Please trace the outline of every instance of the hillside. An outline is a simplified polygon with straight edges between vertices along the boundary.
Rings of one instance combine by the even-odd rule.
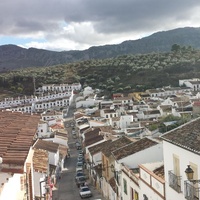
[[[34,85],[32,80],[35,80],[36,88],[44,84],[54,84],[80,82],[84,87],[89,86],[100,89],[109,94],[119,92],[128,93],[136,91],[144,91],[150,88],[155,88],[169,85],[174,86],[178,86],[178,79],[196,78],[200,78],[200,50],[196,50],[190,47],[180,46],[173,51],[164,53],[134,54],[124,55],[113,58],[101,59],[95,59],[48,67],[36,68],[27,68],[0,74],[0,87],[5,90],[6,89],[17,95],[26,94],[26,95],[33,94]]]
[[[80,61],[94,59],[101,59],[110,58],[122,55],[129,54],[143,54],[155,52],[169,52],[173,44],[178,44],[182,46],[191,46],[196,49],[200,49],[200,28],[181,28],[168,31],[158,32],[151,35],[147,37],[137,40],[124,41],[121,44],[92,47],[86,50],[80,51],[68,51],[58,52],[38,49],[32,48],[27,49],[23,48],[13,45],[6,45],[0,46],[0,72],[29,67],[43,67],[75,62]]]

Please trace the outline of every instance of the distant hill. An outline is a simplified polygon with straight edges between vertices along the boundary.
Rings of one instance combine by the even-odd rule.
[[[173,44],[177,44],[181,46],[191,46],[196,49],[200,49],[200,28],[185,27],[167,31],[158,32],[144,38],[136,40],[125,41],[120,44],[100,46],[92,47],[86,50],[80,51],[64,51],[60,52],[31,48],[27,49],[19,47],[15,45],[4,45],[0,46],[0,71],[6,71],[13,70],[19,68],[33,67],[37,67],[50,66],[78,61],[94,59],[101,59],[115,57],[120,55],[131,54],[144,54],[154,52],[169,52]]]

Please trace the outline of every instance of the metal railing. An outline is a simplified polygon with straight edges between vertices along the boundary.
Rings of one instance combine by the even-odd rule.
[[[169,178],[169,186],[179,193],[181,193],[181,176],[178,176],[176,175],[171,171],[168,172]]]
[[[188,181],[185,181],[184,184],[185,198],[188,200],[199,200],[199,197],[200,189],[197,185],[192,183]]]

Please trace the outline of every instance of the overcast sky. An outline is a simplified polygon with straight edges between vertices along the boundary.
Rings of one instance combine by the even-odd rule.
[[[81,50],[89,48],[91,46],[96,46],[108,44],[117,44],[127,40],[135,40],[149,35],[156,32],[187,26],[194,27],[200,27],[200,0],[4,0],[0,0],[0,45],[7,44],[15,44],[27,48],[32,47],[59,51],[66,50]]]

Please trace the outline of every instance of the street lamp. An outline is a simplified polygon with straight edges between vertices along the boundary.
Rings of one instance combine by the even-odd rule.
[[[189,164],[185,171],[186,175],[188,180],[194,184],[199,183],[200,183],[200,180],[194,180],[193,178],[194,172],[192,168],[190,166]]]
[[[189,181],[193,180],[193,178],[194,172],[190,166],[189,164],[185,171],[187,178]]]

